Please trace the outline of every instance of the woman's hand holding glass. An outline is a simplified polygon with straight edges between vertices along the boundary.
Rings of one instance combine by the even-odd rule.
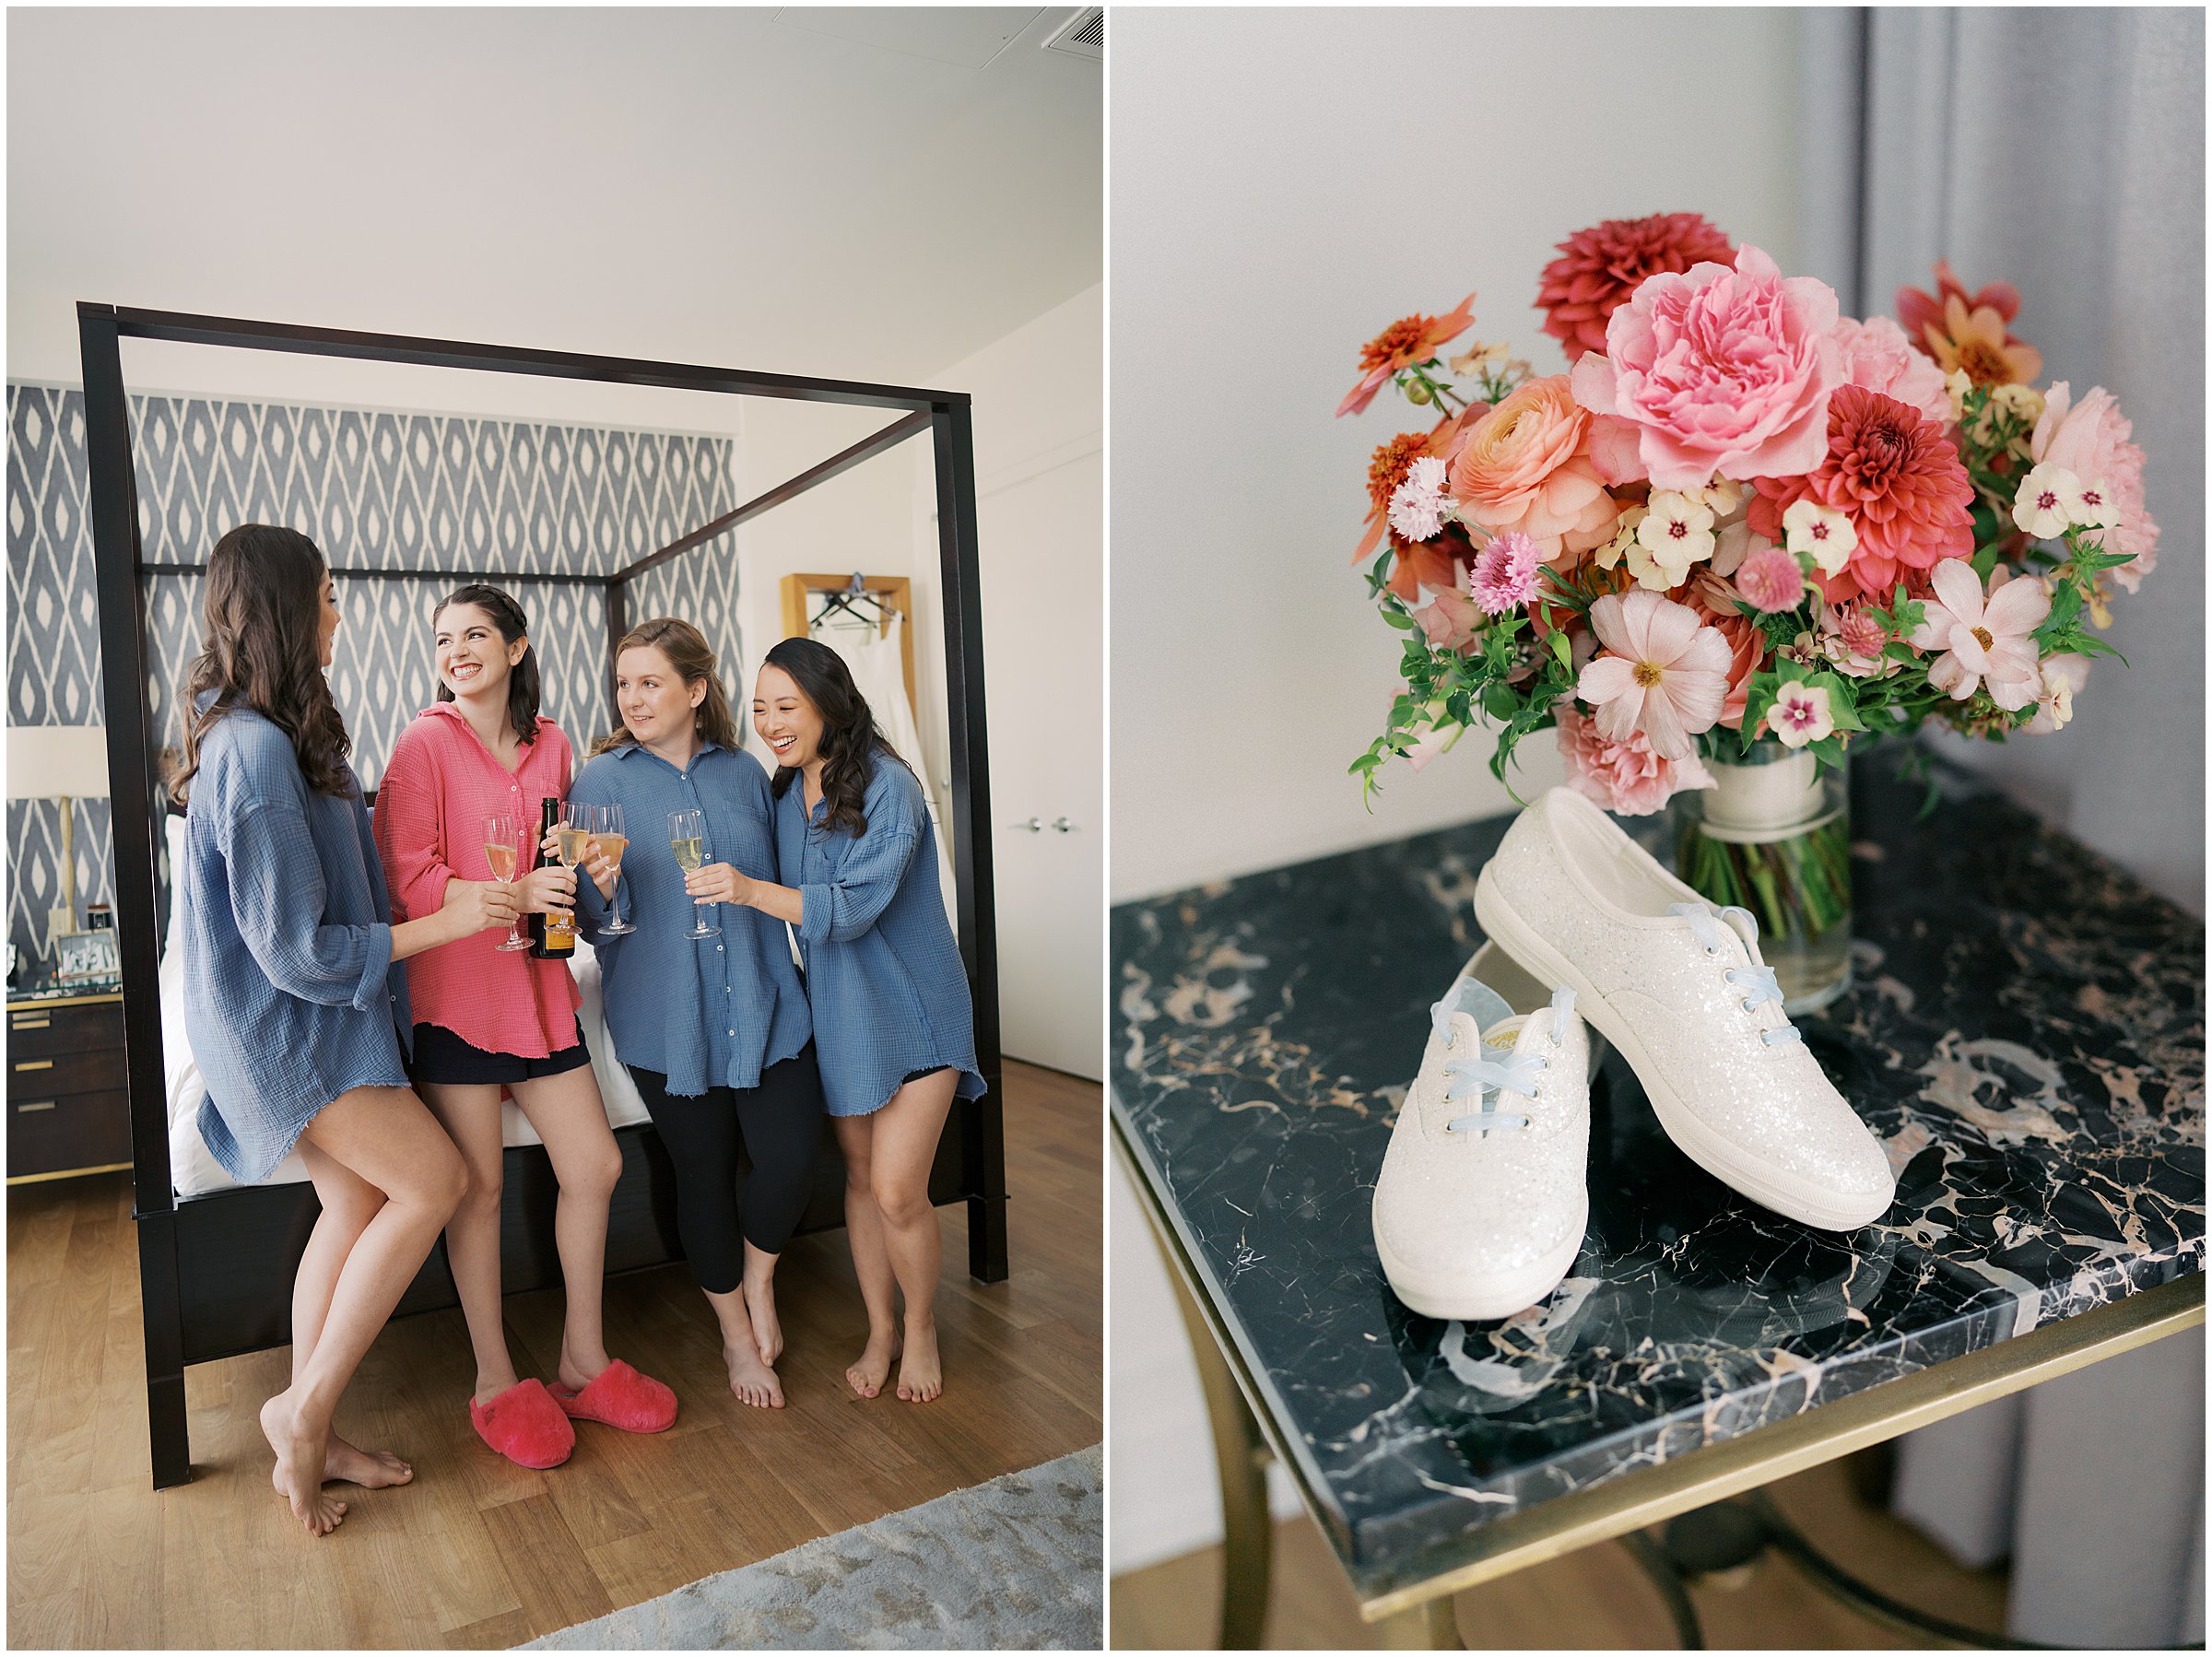
[[[449,879],[440,914],[453,928],[456,938],[500,927],[511,927],[520,913],[517,886],[509,883]]]
[[[685,876],[685,888],[697,904],[718,903],[745,904],[748,899],[755,881],[726,863],[716,863],[704,865]]]

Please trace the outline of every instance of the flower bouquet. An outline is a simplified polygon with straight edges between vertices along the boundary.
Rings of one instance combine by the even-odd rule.
[[[2141,449],[2107,391],[2034,390],[2041,354],[2007,331],[2021,300],[2006,283],[1970,295],[1941,263],[1935,293],[1901,288],[1895,318],[1842,318],[1837,294],[1689,213],[1602,224],[1571,237],[1545,270],[1537,300],[1571,371],[1540,377],[1495,344],[1443,354],[1473,323],[1473,294],[1446,315],[1403,318],[1370,343],[1339,416],[1363,411],[1387,384],[1436,422],[1382,443],[1370,464],[1368,532],[1356,555],[1385,622],[1404,633],[1403,678],[1383,733],[1350,768],[1370,792],[1392,757],[1421,767],[1479,720],[1497,729],[1492,768],[1500,779],[1520,740],[1553,728],[1573,787],[1618,814],[1649,815],[1685,791],[1704,791],[1677,845],[1683,878],[1715,900],[1757,913],[1796,1006],[1841,991],[1847,968],[1849,869],[1840,772],[1854,738],[1914,732],[1932,720],[1993,741],[2065,725],[2108,623],[2115,586],[2133,592],[2154,565],[2159,529],[2144,507]]]

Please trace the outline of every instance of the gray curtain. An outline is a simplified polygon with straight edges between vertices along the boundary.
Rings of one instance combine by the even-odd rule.
[[[1968,289],[2007,279],[2024,297],[2013,331],[2043,352],[2044,379],[2112,391],[2146,452],[2148,505],[2162,528],[2157,567],[2136,595],[2121,594],[2108,639],[2134,665],[2100,661],[2065,732],[1994,745],[1944,739],[1942,747],[2176,901],[2202,913],[2204,822],[2204,12],[2194,9],[1874,8],[1806,13],[1804,32],[1803,264],[1835,284],[1852,314],[1890,313],[1900,283],[1933,290],[1933,262],[1947,256]],[[2047,1642],[2112,1647],[2203,1639],[2204,1343],[2200,1332],[2128,1354],[1907,1438],[1900,1450],[1897,1508],[1974,1565],[2012,1557],[2012,1634]]]

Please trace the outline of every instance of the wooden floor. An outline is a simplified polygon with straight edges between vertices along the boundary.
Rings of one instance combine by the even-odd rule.
[[[1676,1645],[1673,1625],[1657,1590],[1619,1543],[1597,1545],[1457,1595],[1455,1606],[1461,1638],[1468,1649],[1668,1649]],[[1993,1634],[2003,1628],[2006,1580],[2001,1570],[1966,1571],[1910,1525],[1853,1494],[1848,1463],[1838,1461],[1771,1485],[1767,1491],[1792,1523],[1830,1559],[1897,1600]],[[1820,1593],[1792,1564],[1771,1555],[1724,1580],[1712,1578],[1691,1588],[1691,1595],[1711,1649],[1926,1649],[1926,1639],[1901,1634]],[[1265,1645],[1285,1649],[1373,1649],[1381,1644],[1374,1628],[1362,1622],[1347,1580],[1318,1527],[1303,1516],[1278,1523]],[[1111,1642],[1117,1650],[1206,1647],[1217,1639],[1222,1551],[1218,1545],[1112,1579]]]
[[[969,1280],[962,1212],[944,1209],[946,1266],[938,1309],[947,1390],[929,1406],[853,1397],[841,1378],[865,1330],[842,1232],[795,1240],[779,1274],[786,1410],[751,1411],[729,1396],[710,1310],[680,1264],[618,1279],[606,1297],[608,1347],[676,1388],[683,1413],[670,1434],[644,1439],[583,1424],[571,1462],[542,1475],[500,1461],[476,1440],[465,1410],[474,1371],[458,1310],[398,1321],[379,1337],[339,1412],[338,1428],[358,1443],[397,1450],[418,1469],[412,1486],[377,1492],[344,1487],[349,1516],[330,1538],[309,1539],[276,1498],[254,1412],[288,1378],[288,1349],[193,1367],[187,1383],[194,1480],[164,1493],[150,1490],[135,1245],[124,1174],[8,1190],[7,1633],[11,1647],[506,1647],[1096,1441],[1102,1438],[1101,1099],[1097,1085],[1008,1062],[1005,1116],[1012,1278],[986,1288]],[[559,1351],[560,1298],[555,1290],[509,1299],[506,1318],[518,1369],[548,1378]]]

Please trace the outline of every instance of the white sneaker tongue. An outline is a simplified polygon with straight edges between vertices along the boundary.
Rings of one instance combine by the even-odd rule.
[[[1478,980],[1464,977],[1457,986],[1452,1011],[1472,1017],[1486,1041],[1494,1026],[1515,1017],[1513,1009],[1504,997]]]

